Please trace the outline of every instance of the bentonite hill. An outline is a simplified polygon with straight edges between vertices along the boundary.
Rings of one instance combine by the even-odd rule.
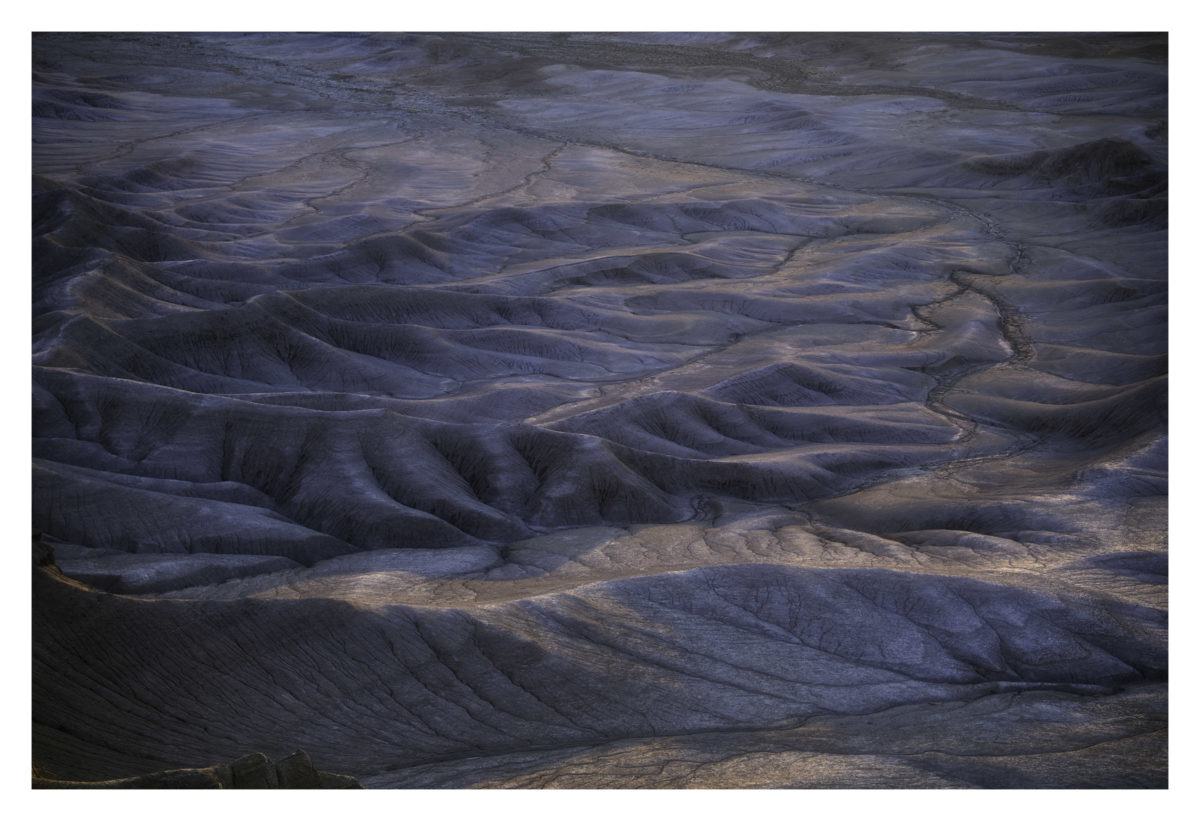
[[[35,786],[529,787],[1166,787],[1166,579],[1167,35],[1155,34],[455,34],[38,34],[33,37],[33,772]]]

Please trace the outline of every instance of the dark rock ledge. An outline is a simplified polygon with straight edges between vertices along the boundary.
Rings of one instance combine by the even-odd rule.
[[[35,772],[32,785],[36,789],[304,789],[362,789],[362,785],[354,777],[317,770],[306,752],[300,750],[275,762],[263,753],[252,753],[230,762],[207,767],[165,770],[127,778],[99,781],[66,781],[38,777]]]

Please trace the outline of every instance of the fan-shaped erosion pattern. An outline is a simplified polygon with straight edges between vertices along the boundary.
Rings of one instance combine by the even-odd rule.
[[[33,37],[34,785],[112,786],[1129,788],[1166,786],[1166,35],[43,34]]]

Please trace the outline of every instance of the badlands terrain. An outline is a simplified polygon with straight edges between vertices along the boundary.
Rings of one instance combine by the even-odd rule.
[[[153,786],[997,788],[1166,787],[1166,582],[1167,36],[1153,34],[40,34],[33,37],[33,774],[35,786]]]

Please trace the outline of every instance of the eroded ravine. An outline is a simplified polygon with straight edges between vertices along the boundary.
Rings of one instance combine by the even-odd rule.
[[[110,779],[196,768],[305,751],[316,770],[351,775],[370,787],[463,786],[1158,786],[1165,783],[1165,67],[1155,35],[854,36],[143,35],[35,37],[35,555],[34,764],[43,784]]]

